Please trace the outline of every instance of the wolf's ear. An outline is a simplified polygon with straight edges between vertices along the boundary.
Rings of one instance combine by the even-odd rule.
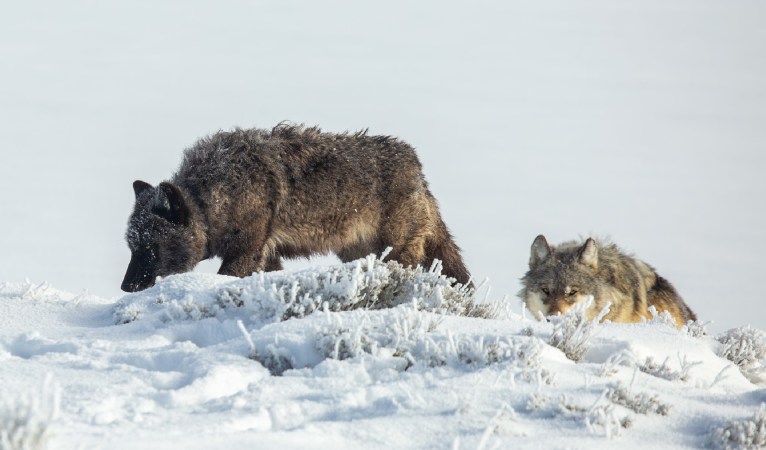
[[[190,222],[190,212],[182,193],[176,186],[171,183],[166,182],[162,182],[158,187],[153,203],[152,211],[161,217],[174,224],[188,226]]]
[[[592,238],[588,238],[583,246],[579,249],[579,262],[594,269],[598,269],[598,250],[595,242]]]
[[[135,195],[136,198],[138,198],[140,194],[150,189],[153,189],[153,186],[148,183],[145,182],[140,180],[135,180],[133,183],[133,188]]]
[[[546,239],[543,235],[538,235],[533,242],[531,248],[531,252],[529,262],[530,269],[536,266],[541,262],[549,257],[552,251]]]

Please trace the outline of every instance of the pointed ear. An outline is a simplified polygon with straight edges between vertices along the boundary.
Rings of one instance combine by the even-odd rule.
[[[137,180],[133,182],[133,188],[135,195],[136,198],[138,198],[140,194],[150,189],[153,189],[153,186],[148,183],[145,182],[140,180]]]
[[[598,250],[595,242],[592,238],[588,238],[583,246],[580,248],[578,258],[579,262],[594,269],[598,269]]]
[[[188,226],[190,221],[190,211],[182,193],[177,186],[167,182],[162,182],[158,187],[153,203],[152,211],[161,217],[174,224]]]
[[[549,257],[552,251],[546,239],[543,235],[538,235],[535,239],[532,244],[531,248],[531,252],[530,256],[529,263],[530,268],[533,268],[543,261]]]

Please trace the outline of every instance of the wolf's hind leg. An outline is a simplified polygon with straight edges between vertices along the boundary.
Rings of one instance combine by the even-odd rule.
[[[385,248],[382,242],[379,241],[375,242],[360,242],[347,246],[335,253],[342,262],[347,262],[366,257],[373,253],[379,256]]]
[[[415,236],[402,243],[393,243],[390,245],[393,249],[386,258],[388,260],[395,260],[405,267],[415,267],[419,265],[423,265],[425,261],[425,239],[420,236]]]
[[[399,261],[404,267],[422,265],[426,262],[426,237],[433,232],[431,205],[423,193],[417,193],[403,199],[399,202],[394,203],[394,207],[387,212],[386,221],[383,225],[381,235],[384,248],[389,246],[394,248],[386,259]]]
[[[280,257],[278,254],[271,254],[268,258],[266,263],[265,270],[267,272],[284,270],[280,259]]]

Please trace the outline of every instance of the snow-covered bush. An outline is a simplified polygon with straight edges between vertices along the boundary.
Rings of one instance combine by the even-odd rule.
[[[355,320],[344,322],[340,317],[328,315],[326,323],[317,330],[316,347],[325,357],[342,360],[355,358],[365,354],[370,355],[376,355],[385,349],[394,356],[407,358],[416,342],[422,342],[427,339],[426,334],[436,329],[439,319],[433,316],[421,314],[411,309],[398,308],[391,314],[358,314],[359,320]]]
[[[689,321],[680,330],[681,333],[687,336],[697,338],[705,336],[708,334],[707,330],[707,326],[711,322],[703,322],[699,320]]]
[[[251,353],[250,358],[260,362],[273,375],[282,375],[285,371],[294,368],[294,363],[291,353],[286,349],[273,344],[268,345],[263,353],[257,352]]]
[[[766,333],[760,330],[748,326],[738,328],[730,329],[716,338],[721,344],[718,355],[731,361],[738,366],[743,375],[749,379],[752,383],[758,383],[766,381],[766,367],[764,367],[763,360],[766,359]]]
[[[613,403],[619,405],[623,406],[639,414],[651,414],[667,415],[670,409],[670,405],[659,400],[656,395],[651,395],[644,393],[633,394],[629,389],[618,383],[617,385],[609,387],[606,394],[606,398]]]
[[[638,369],[643,372],[656,377],[665,379],[669,381],[685,381],[689,378],[689,373],[692,368],[701,364],[699,361],[692,362],[688,361],[686,355],[679,354],[678,357],[680,370],[674,370],[668,365],[669,357],[664,359],[662,363],[658,364],[651,356],[647,357],[643,363],[637,364]]]
[[[652,319],[645,321],[650,324],[666,326],[674,329],[676,328],[676,324],[675,320],[670,313],[666,310],[659,312],[653,304],[648,307],[648,312],[652,315]]]
[[[553,331],[549,340],[549,344],[563,351],[568,358],[574,361],[580,361],[589,347],[589,342],[594,332],[597,325],[609,311],[608,307],[604,308],[596,318],[589,320],[586,313],[593,301],[592,297],[584,302],[576,304],[563,315],[553,316],[548,318],[553,324]]]
[[[379,309],[414,303],[418,309],[450,314],[485,318],[494,316],[494,307],[474,301],[474,289],[456,283],[441,273],[441,263],[437,262],[429,269],[404,267],[396,261],[385,262],[372,255],[359,260],[326,268],[287,272],[260,273],[240,279],[219,277],[206,279],[200,274],[185,274],[170,276],[145,291],[126,295],[116,305],[114,315],[115,323],[126,323],[149,316],[164,322],[175,320],[196,320],[212,317],[226,317],[236,310],[239,315],[246,314],[253,322],[264,324],[296,317],[303,317],[318,310],[343,311],[358,309]]]
[[[29,395],[23,395],[16,398],[3,398],[0,402],[0,450],[39,450],[45,448],[50,437],[50,426],[57,416],[59,408],[59,397],[58,390],[51,378],[47,378],[43,385],[42,394],[38,397]]]
[[[496,364],[503,364],[514,382],[517,375],[527,382],[552,383],[552,374],[542,367],[541,355],[546,346],[539,338],[521,336],[498,337],[454,335],[450,330],[437,330],[444,316],[422,311],[403,305],[392,309],[376,311],[359,310],[340,313],[325,313],[308,318],[300,325],[301,331],[300,343],[293,342],[284,344],[274,343],[272,337],[281,333],[272,326],[268,331],[269,337],[256,330],[252,334],[259,343],[251,353],[251,357],[266,367],[272,374],[279,375],[288,369],[313,366],[326,359],[357,360],[366,358],[381,359],[391,362],[391,367],[402,372],[411,368],[424,369],[443,366],[458,367],[483,367]]]
[[[584,418],[587,429],[594,434],[601,434],[610,439],[620,434],[621,429],[628,428],[632,425],[632,421],[629,416],[620,417],[617,413],[612,403],[602,403],[598,402],[584,413]]]
[[[636,358],[634,354],[628,350],[622,350],[608,357],[600,367],[597,373],[599,376],[604,377],[612,376],[618,372],[617,367],[623,365],[630,367],[636,367]]]
[[[634,354],[628,350],[623,350],[612,355],[602,364],[597,372],[599,376],[605,377],[614,375],[617,371],[617,367],[622,365],[627,367],[636,368],[640,371],[649,375],[671,381],[684,381],[688,380],[690,370],[703,363],[697,361],[689,361],[686,355],[680,353],[677,355],[678,359],[678,370],[674,369],[669,363],[670,358],[666,357],[660,364],[652,356],[648,356],[642,361]]]
[[[432,367],[448,365],[460,365],[483,366],[500,363],[508,363],[520,372],[528,375],[531,380],[541,368],[540,355],[545,345],[538,339],[525,337],[497,339],[488,342],[482,337],[454,336],[448,329],[446,333],[433,333],[439,324],[438,316],[399,307],[385,314],[359,312],[363,319],[344,323],[337,318],[330,317],[317,333],[317,348],[326,357],[336,359],[348,359],[366,355],[389,355],[407,360],[407,367],[417,366]],[[544,370],[544,379],[549,380],[550,374]]]
[[[568,417],[583,422],[588,431],[593,434],[603,435],[610,438],[619,434],[621,429],[628,428],[633,424],[629,416],[620,416],[615,409],[615,405],[607,400],[605,391],[591,406],[585,406],[574,402],[566,395],[561,395],[557,401],[547,396],[537,393],[532,394],[528,400],[526,406],[527,411],[534,412],[541,410],[547,415]]]
[[[722,427],[717,428],[713,432],[713,443],[715,447],[726,450],[743,449],[756,449],[766,447],[766,405],[762,403],[759,409],[750,420],[740,420],[732,421]]]

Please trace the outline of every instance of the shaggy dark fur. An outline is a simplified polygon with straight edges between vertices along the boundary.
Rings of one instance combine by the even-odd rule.
[[[442,260],[444,273],[464,284],[470,280],[459,251],[440,215],[436,201],[430,192],[414,149],[406,143],[390,136],[370,136],[365,132],[336,134],[323,132],[319,129],[280,124],[272,130],[254,129],[220,132],[200,140],[185,152],[183,162],[171,180],[154,187],[142,181],[135,181],[136,206],[130,218],[126,236],[132,255],[122,287],[125,291],[137,291],[152,286],[156,277],[190,270],[201,260],[215,256],[223,258],[219,273],[243,277],[257,271],[281,270],[281,257],[294,258],[334,252],[345,262],[393,247],[389,257],[406,266],[430,265],[434,259]]]

